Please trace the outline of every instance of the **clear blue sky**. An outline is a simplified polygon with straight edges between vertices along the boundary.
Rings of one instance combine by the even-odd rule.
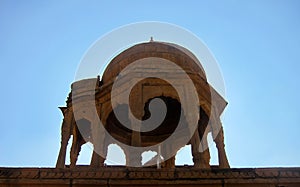
[[[299,1],[239,1],[235,0],[225,1],[119,1],[9,1],[1,0],[0,5],[0,117],[1,134],[0,139],[0,166],[54,166],[60,145],[60,131],[62,116],[57,107],[64,106],[79,63],[84,53],[97,38],[117,27],[134,22],[147,21],[160,21],[172,23],[188,29],[204,41],[211,50],[218,62],[222,71],[226,88],[226,98],[229,104],[225,112],[223,121],[227,154],[232,167],[300,166],[300,109],[300,83],[300,5]],[[82,153],[80,162],[87,162],[88,156]],[[188,151],[182,153],[183,157],[189,158]],[[212,163],[217,159],[213,158]]]

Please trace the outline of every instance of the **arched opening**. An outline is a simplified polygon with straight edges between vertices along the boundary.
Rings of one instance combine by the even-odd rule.
[[[164,161],[163,157],[160,155],[155,151],[146,151],[142,153],[142,165],[145,166],[153,166],[158,164],[158,162],[160,163]]]
[[[213,165],[217,166],[219,165],[218,158],[218,151],[213,139],[211,131],[209,134],[208,132],[207,139],[207,140],[210,152],[210,165],[214,166]]]
[[[183,147],[177,152],[177,153],[175,157],[175,165],[193,165],[193,162],[191,150],[191,145],[187,145]]]
[[[89,165],[90,163],[93,151],[93,145],[89,142],[85,143],[85,144],[81,146],[81,150],[78,156],[77,165]]]
[[[124,152],[121,148],[121,147],[116,144],[110,144],[108,147],[107,155],[106,159],[104,163],[107,165],[124,165],[126,164],[126,160]]]
[[[112,137],[118,141],[123,143],[127,145],[130,145],[130,143],[132,131],[123,125],[116,117],[114,112],[118,113],[122,119],[124,121],[129,122],[128,113],[128,105],[124,104],[122,104],[113,109],[115,110],[109,113],[106,123],[105,127],[108,132]]]
[[[91,122],[88,120],[83,118],[81,119],[76,121],[74,125],[74,129],[72,137],[72,146],[70,152],[70,167],[73,167],[79,164],[84,164],[88,165],[90,162],[92,151],[92,145],[87,145],[86,143],[90,141],[91,137]]]
[[[166,140],[170,136],[174,133],[175,129],[179,131],[181,137],[177,138],[188,137],[190,132],[187,126],[183,110],[179,101],[173,98],[164,96],[160,96],[149,99],[145,104],[144,109],[144,115],[141,120],[146,120],[150,118],[151,114],[149,110],[149,106],[152,99],[160,98],[165,103],[166,107],[166,114],[164,119],[162,123],[156,128],[150,131],[144,132],[140,132],[141,147],[151,146],[156,145]],[[133,132],[132,130],[122,125],[115,115],[113,110],[108,116],[106,122],[105,127],[108,132],[113,138],[120,142],[131,146],[131,140]],[[153,151],[146,151],[141,155],[142,159],[142,165],[157,165],[158,156],[157,152]],[[164,159],[164,157],[170,157],[170,152],[167,151],[176,152],[184,145],[171,144],[170,147],[166,147],[166,149],[162,149],[160,155],[160,160]],[[129,120],[128,113],[129,112],[128,105],[123,104],[119,105],[115,108],[115,112],[119,112],[124,121]],[[190,145],[184,151],[187,155],[188,159],[182,159],[182,164],[192,164],[191,160],[191,156]],[[120,158],[112,160],[110,159],[109,152],[106,163],[112,165],[120,165]],[[181,119],[181,123],[179,124],[180,119]],[[125,158],[123,162],[126,162]],[[110,142],[113,143],[118,143],[116,142]],[[188,143],[188,141],[184,143]]]
[[[70,163],[70,156],[71,148],[73,140],[73,135],[71,135],[69,140],[68,141],[66,152],[66,158],[65,163],[66,165],[70,165],[71,161]]]
[[[181,115],[181,109],[182,111],[181,105],[179,101],[170,97],[161,96],[156,98],[161,98],[165,103],[167,108],[167,112],[165,118],[161,124],[156,128],[150,131],[140,133],[141,137],[141,146],[148,146],[155,145],[165,140],[174,132],[178,125],[181,116],[183,119],[183,123],[180,125],[184,128],[185,120],[184,115]],[[114,111],[119,113],[123,120],[129,123],[128,112],[129,112],[128,105],[122,104],[116,107],[108,116],[105,127],[112,137],[116,139],[117,141],[121,142],[130,146],[131,142],[132,130],[122,125],[115,115]],[[144,115],[141,120],[145,120],[151,117],[151,114],[149,110],[149,104],[153,98],[147,101],[144,107]],[[184,132],[188,132],[188,129],[184,130],[184,129],[179,129]]]
[[[150,131],[146,132],[141,132],[142,142],[146,145],[155,145],[158,143],[162,142],[172,135],[177,127],[179,128],[178,131],[186,132],[187,133],[188,132],[188,128],[184,128],[186,127],[186,121],[184,115],[182,115],[183,113],[180,102],[176,99],[170,97],[162,96],[158,96],[160,97],[155,97],[148,100],[145,105],[144,108],[144,115],[142,119],[145,120],[151,117],[151,114],[149,110],[149,105],[152,99],[160,98],[166,105],[167,109],[166,115],[162,123],[156,128]],[[182,124],[178,127],[179,123],[181,117],[182,119]]]

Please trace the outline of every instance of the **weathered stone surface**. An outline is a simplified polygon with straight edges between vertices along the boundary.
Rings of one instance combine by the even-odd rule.
[[[235,169],[198,169],[191,167],[176,167],[176,169],[137,168],[115,167],[104,167],[96,169],[92,169],[87,167],[79,167],[74,169],[38,168],[0,168],[0,187],[19,186],[19,187],[30,186],[54,187],[59,186],[63,187],[110,186],[191,186],[224,187],[234,186],[249,187],[300,187],[300,168],[261,168],[257,169],[253,168]]]

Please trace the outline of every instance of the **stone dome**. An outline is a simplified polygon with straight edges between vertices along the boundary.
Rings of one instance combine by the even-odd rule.
[[[205,72],[199,61],[193,53],[187,49],[183,47],[176,44],[163,42],[157,42],[151,41],[149,42],[137,44],[125,50],[119,54],[114,58],[111,61],[106,68],[103,74],[102,80],[104,84],[108,83],[114,80],[117,75],[126,67],[131,63],[135,62],[135,61],[143,58],[152,57],[156,57],[166,59],[171,61],[179,66],[188,74],[194,76],[200,77],[206,81],[206,77]]]

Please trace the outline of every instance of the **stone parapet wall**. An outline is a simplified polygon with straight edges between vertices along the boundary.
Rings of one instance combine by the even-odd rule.
[[[219,169],[215,168],[211,169],[197,169],[190,167],[177,167],[174,169],[138,168],[114,167],[92,168],[90,167],[80,166],[74,169],[38,168],[0,168],[0,187],[36,187],[40,186],[47,187],[77,187],[124,186],[194,186],[217,187],[235,187],[239,186],[246,187],[300,187],[300,168],[253,168],[231,169]]]

